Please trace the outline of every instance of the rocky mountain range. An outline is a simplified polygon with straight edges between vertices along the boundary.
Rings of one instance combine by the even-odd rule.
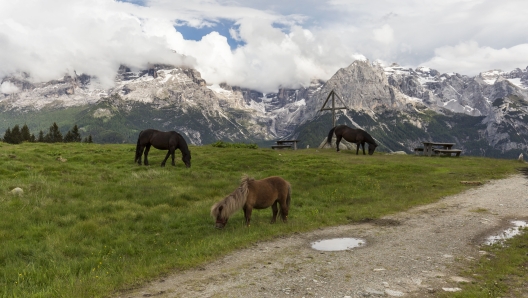
[[[487,71],[473,77],[452,73],[443,73],[424,67],[413,69],[397,65],[385,66],[365,60],[356,60],[349,66],[339,70],[327,81],[315,80],[308,86],[293,89],[282,88],[276,93],[267,94],[226,84],[208,85],[197,70],[167,65],[153,65],[145,70],[132,70],[124,66],[117,71],[114,88],[102,89],[96,78],[83,74],[68,75],[50,82],[32,83],[30,74],[20,73],[1,79],[0,108],[0,131],[26,123],[36,135],[40,129],[45,131],[55,121],[64,132],[77,124],[83,134],[91,134],[95,142],[119,142],[134,143],[140,130],[147,128],[180,131],[191,144],[202,145],[219,140],[235,142],[253,142],[266,146],[274,140],[282,138],[297,138],[301,140],[300,147],[318,146],[332,126],[331,113],[319,110],[332,90],[342,99],[336,105],[344,105],[349,109],[337,111],[337,123],[362,128],[371,133],[379,143],[382,151],[405,151],[409,153],[423,141],[428,140],[456,142],[456,147],[465,150],[462,154],[511,158],[528,149],[528,68],[505,72],[498,70]]]

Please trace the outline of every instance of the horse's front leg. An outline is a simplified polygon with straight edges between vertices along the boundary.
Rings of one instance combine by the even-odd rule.
[[[166,155],[164,159],[161,164],[161,167],[165,167],[166,161],[169,157],[171,153],[171,151],[169,150]]]
[[[361,144],[362,143],[356,143],[356,155],[358,155]]]
[[[363,155],[367,155],[365,153],[365,143],[363,143],[365,142],[361,143],[363,151]]]
[[[276,218],[278,213],[278,205],[277,207],[278,202],[276,201],[275,201],[272,206],[272,210],[273,214],[272,219],[270,223],[272,223],[272,224],[276,222]]]
[[[246,205],[246,206],[243,207],[244,215],[245,215],[246,225],[248,228],[250,225],[250,223],[252,211],[252,207]]]
[[[150,144],[145,147],[144,156],[144,165],[147,166],[149,165],[148,158],[148,154],[151,146]]]

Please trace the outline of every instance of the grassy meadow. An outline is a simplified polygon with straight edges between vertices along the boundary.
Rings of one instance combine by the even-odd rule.
[[[192,168],[186,169],[181,161],[181,154],[177,150],[177,167],[159,165],[167,152],[153,149],[149,153],[150,167],[134,164],[135,144],[27,143],[16,145],[0,143],[0,297],[104,297],[168,273],[192,267],[215,259],[235,249],[247,247],[252,243],[282,235],[312,230],[320,227],[351,223],[404,210],[416,205],[431,203],[441,198],[467,189],[460,181],[482,181],[503,178],[514,172],[519,165],[516,160],[503,160],[464,156],[458,158],[430,157],[376,153],[372,156],[356,155],[350,152],[312,149],[275,151],[267,148],[248,148],[201,146],[191,146]],[[236,188],[243,173],[259,179],[278,174],[292,184],[292,203],[288,223],[269,224],[271,209],[253,211],[251,228],[245,227],[242,210],[232,216],[224,230],[214,230],[214,221],[209,214],[211,206]],[[13,195],[10,190],[19,186],[24,192],[22,196]]]

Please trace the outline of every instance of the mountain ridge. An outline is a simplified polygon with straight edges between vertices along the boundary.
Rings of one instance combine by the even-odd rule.
[[[275,93],[265,94],[257,91],[224,84],[210,86],[195,69],[165,65],[153,65],[147,70],[133,71],[123,65],[117,72],[115,87],[102,90],[96,79],[85,74],[70,76],[44,83],[31,83],[28,73],[2,78],[1,85],[15,86],[18,91],[0,94],[0,112],[5,120],[0,122],[0,130],[15,125],[15,115],[31,114],[36,119],[53,110],[55,114],[75,109],[83,111],[78,124],[81,132],[92,133],[95,142],[133,142],[139,130],[149,127],[183,132],[191,144],[202,145],[218,140],[267,144],[278,138],[303,138],[301,146],[318,146],[324,134],[316,138],[302,129],[314,129],[312,125],[329,114],[320,110],[323,101],[333,89],[351,110],[338,112],[338,121],[369,130],[389,145],[384,146],[387,151],[405,150],[409,153],[424,140],[440,138],[439,133],[432,133],[436,129],[430,129],[432,119],[443,119],[439,125],[448,129],[463,120],[473,124],[471,136],[464,140],[454,134],[449,140],[455,142],[469,154],[478,155],[509,156],[526,151],[528,128],[526,121],[528,110],[528,68],[504,72],[496,70],[483,72],[473,77],[452,73],[446,75],[428,67],[406,68],[396,64],[385,66],[365,60],[356,60],[347,67],[339,69],[328,81],[314,80],[309,86],[297,88],[281,88]],[[399,124],[406,126],[410,134],[399,136],[400,141],[389,140]],[[331,128],[331,119],[319,124],[327,131]],[[470,142],[477,142],[483,151],[470,149]],[[42,124],[33,123],[33,129],[42,129]],[[76,120],[76,116],[68,116],[66,122]],[[111,138],[99,137],[112,134]]]

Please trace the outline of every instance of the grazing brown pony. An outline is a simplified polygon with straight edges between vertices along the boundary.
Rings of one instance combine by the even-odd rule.
[[[175,150],[179,148],[182,153],[182,160],[188,169],[191,165],[191,155],[185,140],[179,133],[172,131],[165,132],[152,129],[147,129],[140,132],[138,138],[136,149],[135,161],[141,166],[142,155],[144,150],[144,164],[149,166],[148,158],[148,154],[151,146],[157,149],[164,150],[168,150],[166,157],[161,163],[161,167],[164,167],[169,156],[172,156],[172,165],[175,166]]]
[[[332,137],[335,132],[336,138],[336,142],[337,152],[341,151],[339,150],[339,144],[342,138],[349,142],[356,144],[356,155],[358,155],[359,149],[361,144],[363,151],[364,156],[365,154],[365,143],[369,144],[368,152],[370,156],[373,154],[376,147],[378,146],[370,134],[361,129],[353,129],[345,125],[340,125],[331,129],[328,135],[327,142],[331,144]]]
[[[250,226],[251,214],[253,209],[264,209],[272,206],[273,215],[271,223],[275,223],[278,212],[278,204],[280,207],[280,213],[283,223],[287,221],[291,198],[291,184],[279,176],[274,176],[259,180],[243,176],[239,187],[234,191],[219,202],[213,205],[211,209],[211,215],[216,221],[215,227],[222,230],[227,223],[228,219],[233,213],[242,208],[244,211],[246,225]]]

